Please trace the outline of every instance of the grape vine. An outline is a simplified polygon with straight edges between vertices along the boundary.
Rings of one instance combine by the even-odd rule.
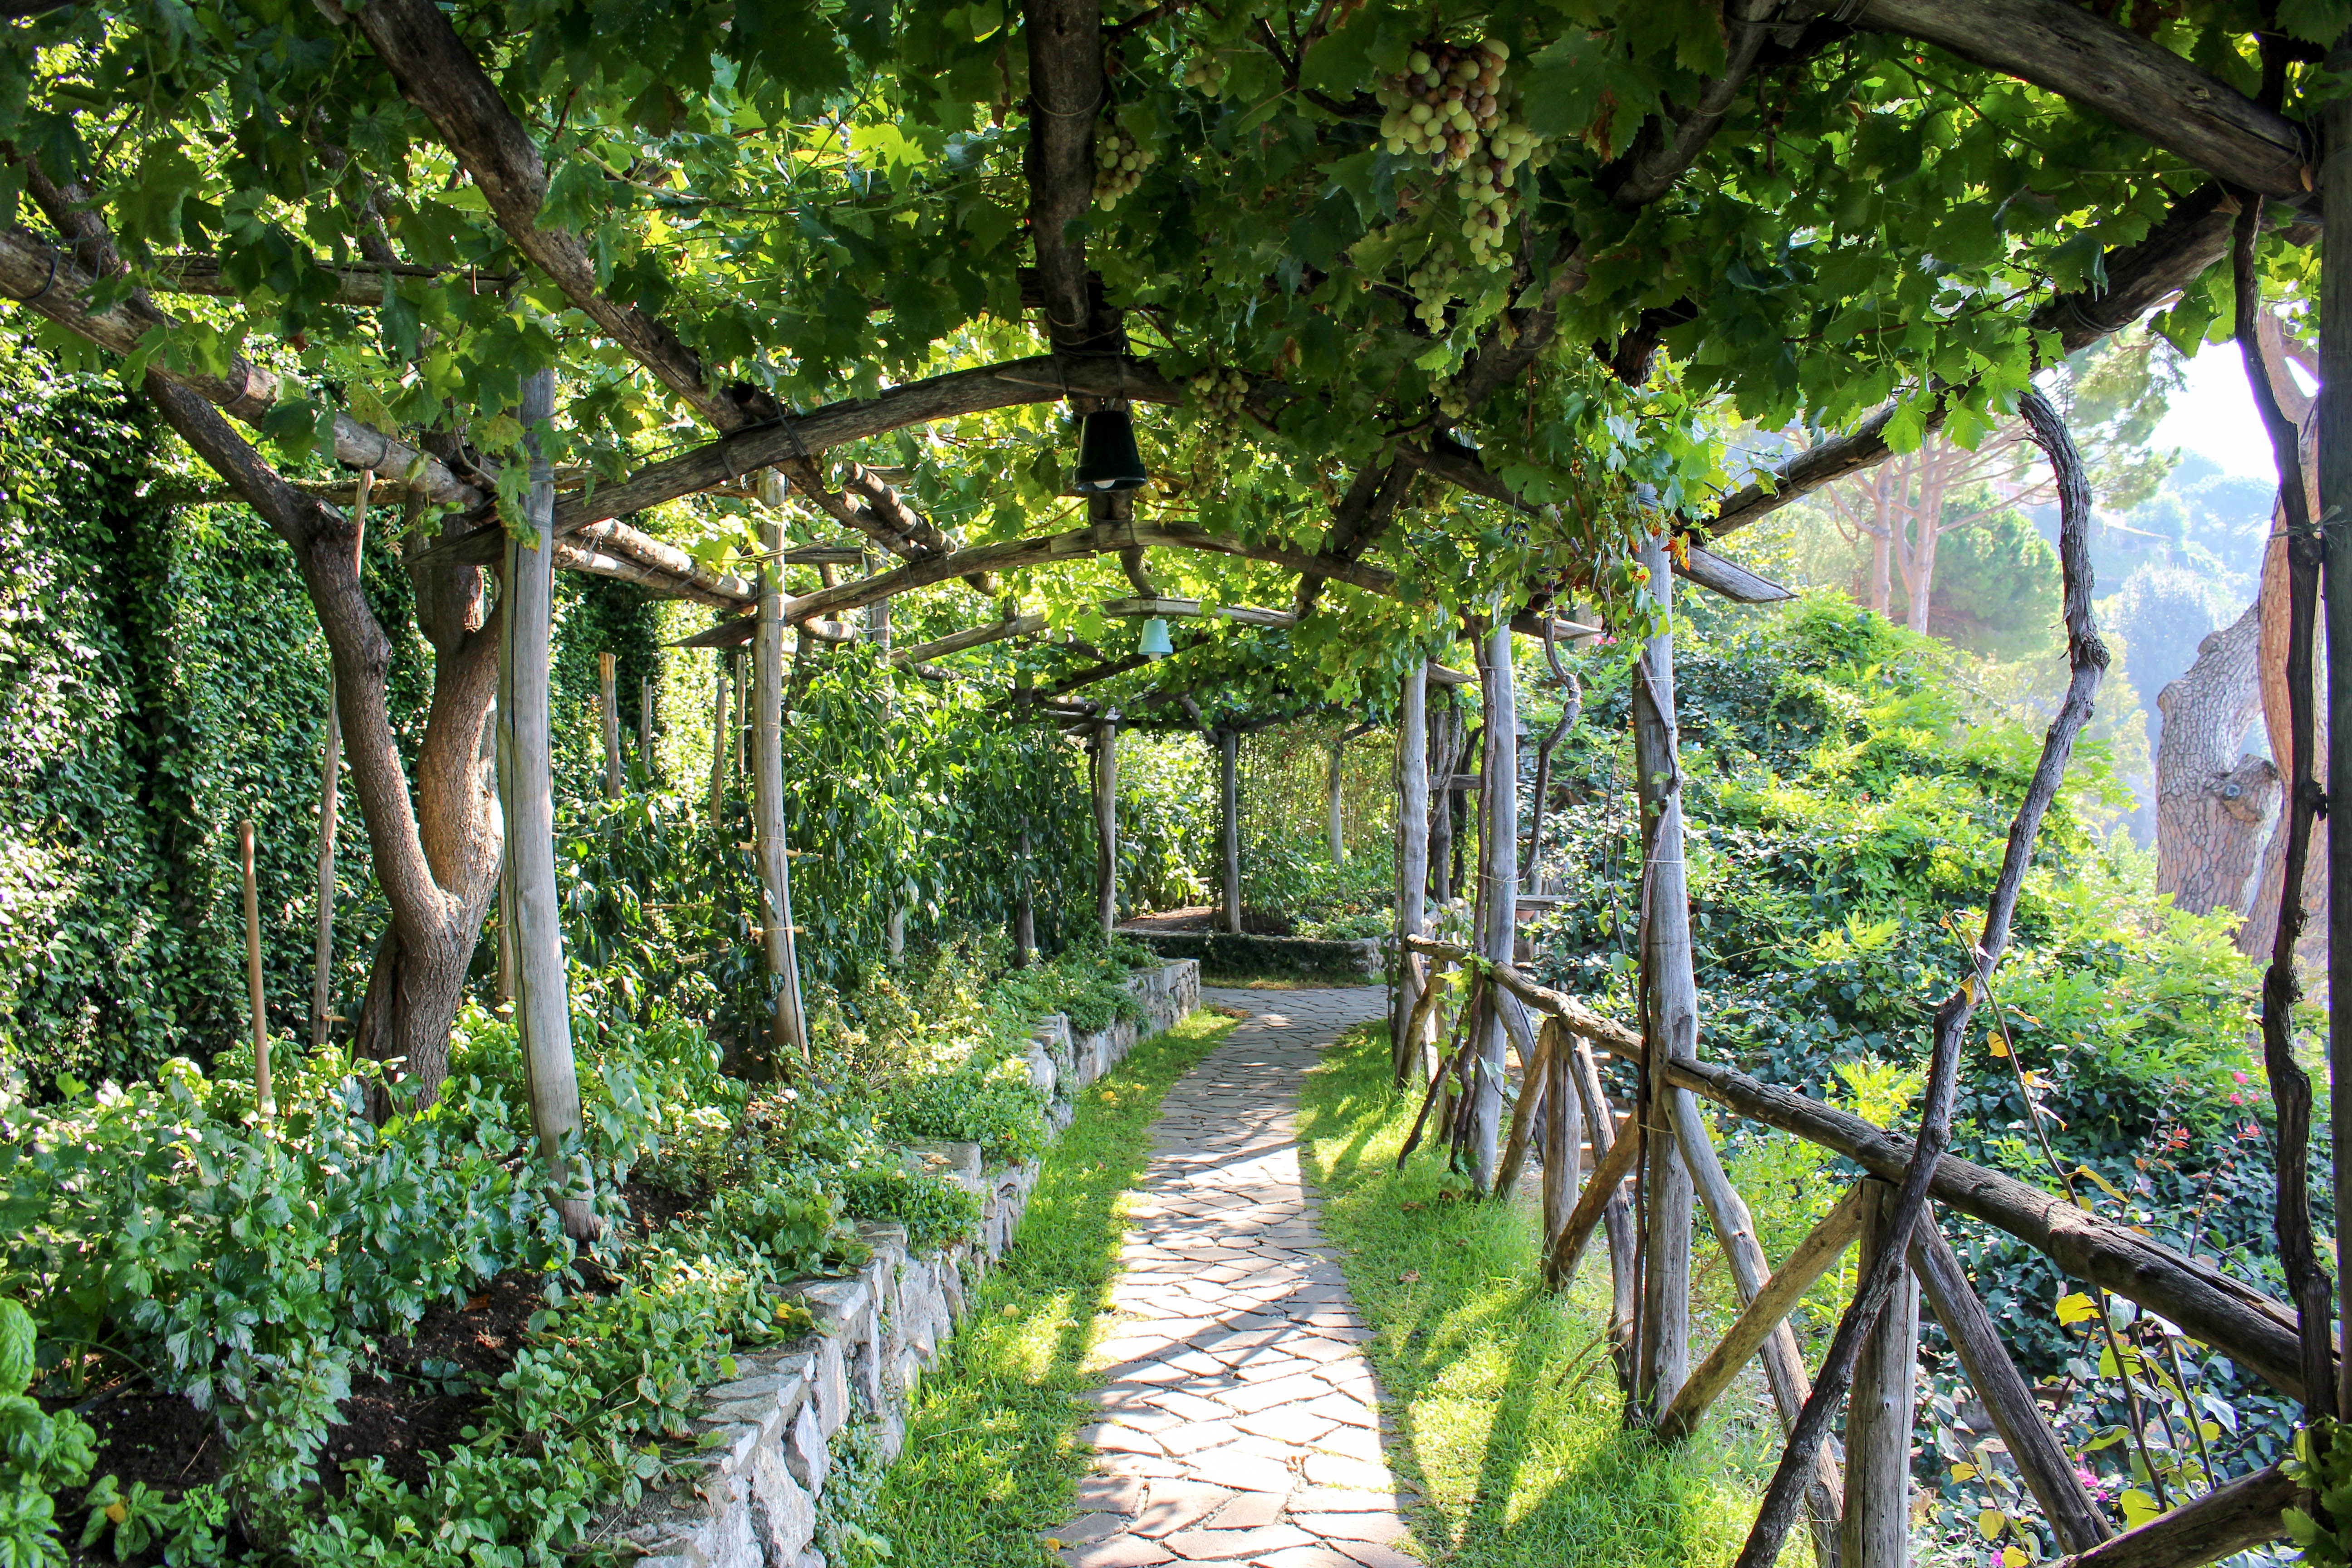
[[[1095,203],[1107,211],[1114,208],[1122,197],[1133,192],[1140,184],[1143,170],[1156,160],[1156,154],[1141,146],[1114,118],[1102,122],[1096,136],[1097,170],[1094,192]]]

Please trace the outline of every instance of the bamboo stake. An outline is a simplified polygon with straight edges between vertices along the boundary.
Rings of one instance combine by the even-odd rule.
[[[2085,1552],[2114,1534],[2106,1517],[2081,1482],[2074,1463],[2052,1430],[2009,1354],[1997,1329],[1931,1215],[1914,1226],[1910,1253],[1913,1268],[1969,1381],[2064,1551]]]
[[[1845,1503],[1840,1551],[1843,1562],[1876,1568],[1904,1568],[1908,1561],[1909,1448],[1914,1422],[1919,1318],[1917,1288],[1906,1266],[1896,1268],[1895,1288],[1864,1343],[1854,1376],[1845,1426]],[[1866,1273],[1883,1251],[1907,1245],[1908,1236],[1896,1234],[1896,1188],[1867,1176],[1858,1184],[1865,1194],[1862,1206],[1861,1266]]]
[[[1019,860],[1016,869],[1017,895],[1013,925],[1014,967],[1025,967],[1034,961],[1035,954],[1034,910],[1031,876],[1032,843],[1029,819],[1025,815],[1021,818],[1018,848]]]
[[[256,860],[256,827],[250,819],[241,820],[238,827],[250,1015],[255,1063],[255,1091],[257,1112],[265,1121],[273,1114],[269,1057],[269,1040],[265,1005]]]
[[[1344,867],[1346,859],[1343,828],[1342,789],[1345,741],[1343,737],[1334,741],[1329,747],[1326,780],[1327,833],[1328,852],[1334,867]]]
[[[496,742],[518,979],[515,1015],[523,1054],[528,1100],[555,1209],[568,1236],[585,1242],[600,1234],[589,1171],[568,1163],[562,1145],[581,1128],[581,1112],[555,876],[550,715],[554,485],[537,432],[553,416],[553,372],[541,370],[524,377],[522,415],[531,474],[523,509],[527,529],[509,533],[506,542]]]
[[[655,693],[651,678],[641,678],[638,729],[639,760],[650,782],[654,773],[655,710]]]
[[[339,699],[331,687],[323,742],[316,891],[317,903],[311,1004],[311,1041],[314,1050],[328,1044],[331,1026],[333,922],[336,885],[336,837],[339,804],[340,732]]]
[[[605,795],[610,800],[619,800],[623,793],[623,773],[618,728],[615,655],[610,651],[599,653],[600,717],[605,769]]]
[[[1095,745],[1094,794],[1097,854],[1097,882],[1098,924],[1106,935],[1115,930],[1118,918],[1118,887],[1117,802],[1118,779],[1118,716],[1114,712],[1097,721],[1094,729]]]

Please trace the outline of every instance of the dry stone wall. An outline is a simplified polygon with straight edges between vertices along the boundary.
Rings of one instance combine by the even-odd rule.
[[[937,1252],[910,1251],[902,1226],[860,1226],[874,1255],[864,1269],[845,1278],[798,1281],[782,1290],[805,1306],[816,1323],[813,1334],[789,1346],[740,1355],[734,1380],[704,1391],[700,1421],[711,1445],[672,1485],[604,1521],[599,1537],[638,1552],[643,1568],[824,1568],[814,1544],[818,1504],[837,1447],[850,1432],[861,1433],[887,1462],[899,1453],[914,1391],[964,1313],[969,1289],[1012,1241],[1038,1176],[1034,1162],[984,1169],[977,1144],[935,1142],[909,1151],[920,1163],[981,1196],[983,1215],[974,1238]],[[1171,1026],[1199,1005],[1199,965],[1188,959],[1139,973],[1128,982],[1145,1016],[1093,1034],[1074,1033],[1058,1014],[1038,1023],[1028,1058],[1032,1078],[1046,1096],[1052,1132],[1069,1125],[1078,1093],[1120,1062],[1137,1041]]]

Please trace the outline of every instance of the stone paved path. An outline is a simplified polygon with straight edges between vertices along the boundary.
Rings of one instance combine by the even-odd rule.
[[[1382,1452],[1377,1386],[1358,1346],[1368,1338],[1301,1184],[1293,1125],[1298,1079],[1345,1026],[1381,1014],[1383,991],[1368,988],[1306,991],[1203,991],[1203,1003],[1223,1002],[1255,1014],[1168,1094],[1155,1133],[1155,1155],[1138,1191],[1114,1299],[1122,1319],[1094,1354],[1108,1381],[1093,1397],[1103,1417],[1081,1434],[1101,1456],[1081,1489],[1078,1516],[1052,1534],[1072,1568],[1139,1568],[1151,1564],[1209,1562],[1276,1568],[1420,1568],[1403,1551],[1407,1529]]]

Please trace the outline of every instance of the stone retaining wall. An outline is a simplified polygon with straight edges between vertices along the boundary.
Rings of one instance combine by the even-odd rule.
[[[887,1462],[899,1452],[914,1389],[964,1313],[968,1289],[1011,1242],[1038,1176],[1034,1162],[984,1169],[977,1144],[938,1142],[910,1151],[918,1162],[980,1195],[983,1213],[977,1237],[937,1253],[911,1253],[900,1226],[860,1225],[858,1233],[874,1247],[871,1262],[851,1277],[797,1281],[779,1292],[801,1301],[815,1320],[815,1332],[792,1345],[739,1355],[736,1379],[706,1391],[702,1426],[714,1441],[681,1480],[602,1521],[597,1538],[636,1548],[644,1568],[824,1568],[814,1543],[817,1502],[831,1468],[831,1447],[845,1428],[866,1433]],[[1070,1123],[1077,1093],[1121,1061],[1138,1040],[1171,1027],[1199,1005],[1199,966],[1181,959],[1129,980],[1146,1016],[1095,1034],[1074,1034],[1058,1014],[1037,1025],[1029,1058],[1032,1077],[1047,1096],[1050,1135]]]

